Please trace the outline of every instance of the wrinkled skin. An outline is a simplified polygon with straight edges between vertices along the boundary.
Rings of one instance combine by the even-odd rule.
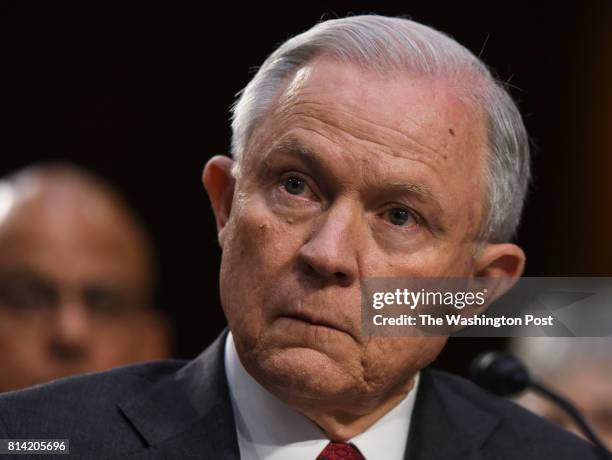
[[[231,159],[216,156],[206,166],[203,178],[215,210],[223,254],[220,279],[222,302],[242,364],[266,388],[317,423],[331,439],[348,439],[367,428],[402,399],[413,386],[415,373],[436,358],[446,341],[443,337],[364,338],[360,334],[360,280],[367,277],[514,276],[522,271],[524,254],[512,244],[487,245],[476,251],[476,241],[485,210],[483,168],[486,152],[485,125],[481,113],[461,101],[447,82],[396,76],[385,78],[321,56],[304,67],[290,80],[271,111],[253,132],[236,180],[230,176]]]

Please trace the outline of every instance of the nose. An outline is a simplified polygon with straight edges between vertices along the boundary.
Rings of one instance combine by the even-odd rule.
[[[75,362],[80,360],[84,357],[89,334],[89,321],[84,306],[77,302],[64,302],[58,307],[54,323],[54,331],[49,349],[50,354],[57,360],[67,362]]]
[[[308,241],[300,248],[299,259],[306,273],[325,282],[347,287],[353,284],[358,277],[358,268],[357,249],[359,241],[359,224],[356,212],[349,203],[337,203],[328,210],[320,219]]]

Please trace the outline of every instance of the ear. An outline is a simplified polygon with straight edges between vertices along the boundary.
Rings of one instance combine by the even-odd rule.
[[[488,279],[487,284],[495,287],[494,293],[488,297],[491,301],[495,300],[509,290],[516,282],[523,272],[525,265],[526,258],[524,252],[519,246],[509,243],[503,243],[499,244],[488,244],[481,250],[476,259],[474,266],[474,275],[475,277]],[[500,282],[496,282],[494,278],[498,278]]]
[[[235,180],[231,172],[234,161],[228,157],[219,155],[212,158],[205,165],[202,176],[202,180],[212,205],[215,216],[220,243],[222,240],[222,232],[229,219],[232,205],[235,184]]]

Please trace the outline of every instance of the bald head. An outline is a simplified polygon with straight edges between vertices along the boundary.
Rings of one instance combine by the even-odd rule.
[[[167,354],[165,334],[160,320],[150,308],[153,279],[153,260],[150,243],[144,230],[120,197],[105,184],[90,174],[72,166],[53,165],[28,168],[0,182],[0,357],[3,362],[11,361],[12,365],[0,380],[0,391],[11,389],[75,373],[101,370],[130,362],[158,358]]]
[[[144,230],[118,195],[104,183],[90,174],[73,166],[30,167],[2,182],[4,201],[0,215],[0,266],[28,265],[33,263],[52,271],[60,271],[67,276],[86,276],[86,272],[110,278],[120,277],[128,281],[141,304],[149,304],[149,294],[152,284],[152,255],[149,241]]]

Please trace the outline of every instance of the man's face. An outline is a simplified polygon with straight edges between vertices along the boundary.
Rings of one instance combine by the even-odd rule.
[[[377,397],[402,385],[436,356],[446,341],[442,338],[365,338],[360,335],[360,282],[365,277],[411,277],[472,276],[474,269],[475,242],[483,216],[484,179],[483,170],[486,148],[485,125],[482,115],[460,100],[445,82],[399,76],[383,77],[320,57],[301,69],[291,80],[272,110],[252,135],[236,186],[229,219],[219,232],[223,251],[221,274],[222,303],[244,366],[264,385],[289,398],[344,404],[350,402],[366,411]]]
[[[148,268],[142,252],[142,245],[129,225],[106,201],[71,187],[51,187],[42,189],[31,197],[22,201],[0,226],[0,356],[4,369],[0,378],[0,391],[10,390],[77,373],[98,371],[135,361],[159,357],[159,349],[151,349],[144,335],[153,329],[152,318],[144,307]]]
[[[599,363],[590,363],[587,356],[585,361],[577,365],[568,365],[559,375],[555,375],[554,379],[547,379],[546,383],[556,391],[568,398],[580,411],[591,424],[595,431],[609,449],[612,449],[612,384],[609,367],[599,367]],[[539,415],[546,418],[579,436],[585,437],[582,432],[568,414],[556,405],[534,393],[528,392],[518,400],[522,405]]]

